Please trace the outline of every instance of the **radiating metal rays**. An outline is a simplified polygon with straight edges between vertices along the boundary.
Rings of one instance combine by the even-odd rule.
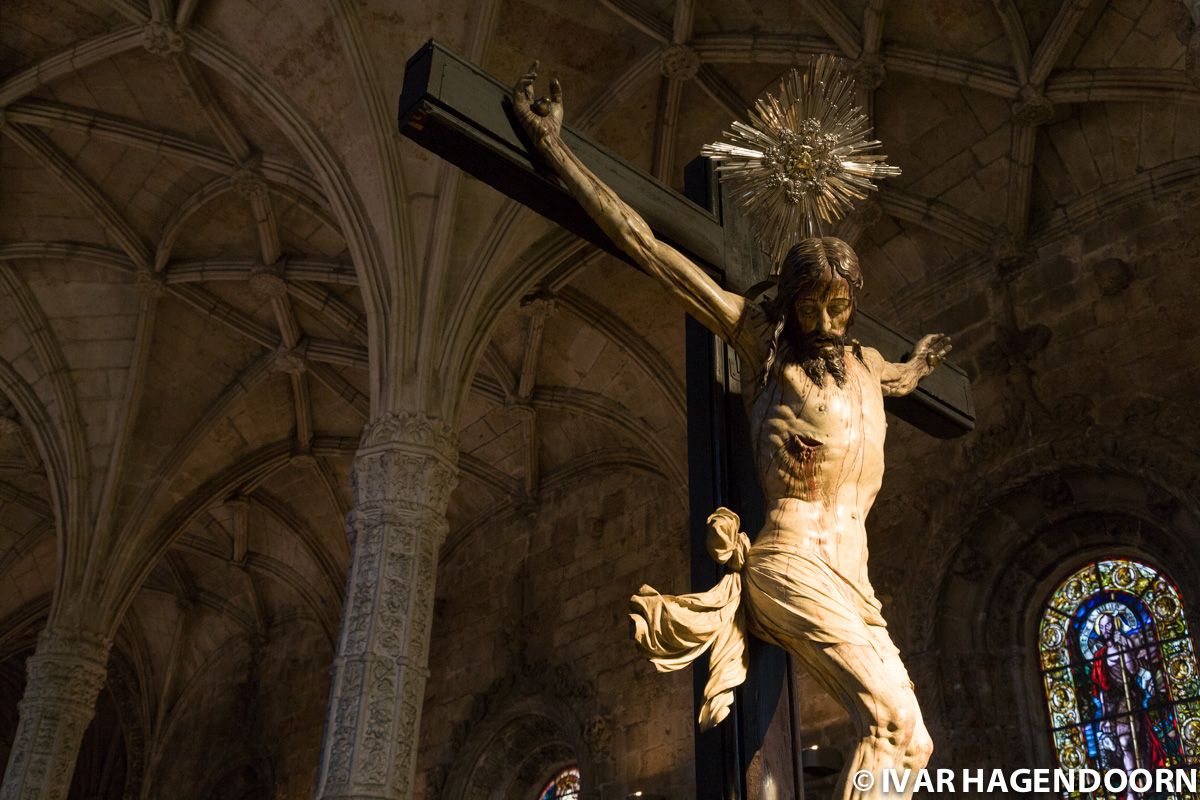
[[[778,97],[767,91],[748,112],[749,124],[735,120],[722,141],[703,146],[702,153],[718,162],[717,170],[723,182],[731,186],[733,198],[752,216],[762,247],[778,265],[789,248],[803,238],[818,235],[852,209],[854,201],[865,199],[876,187],[872,181],[900,175],[900,168],[885,163],[886,155],[873,153],[882,143],[870,138],[872,127],[856,100],[854,78],[839,68],[839,59],[826,54],[811,59],[804,73],[792,68],[780,84]]]

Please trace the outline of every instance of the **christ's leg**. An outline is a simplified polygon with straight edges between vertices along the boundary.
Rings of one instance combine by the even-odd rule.
[[[777,644],[795,655],[831,695],[839,699],[852,718],[860,740],[843,773],[836,796],[840,800],[884,797],[882,769],[913,770],[904,792],[890,792],[890,797],[911,797],[916,771],[924,767],[933,751],[907,672],[880,616],[878,603],[869,592],[850,584],[825,563],[801,553],[751,550],[745,570],[750,630],[759,637]],[[870,770],[875,784],[864,791],[856,788],[851,778],[859,770]]]
[[[834,796],[846,800],[888,797],[911,797],[917,771],[925,766],[932,752],[932,743],[924,725],[916,698],[906,672],[884,628],[879,628],[871,645],[805,643],[796,654],[826,689],[841,701],[850,714],[860,737],[853,755],[844,769]],[[883,770],[893,769],[897,777],[903,778],[905,769],[911,770],[904,792],[883,792]],[[866,792],[854,786],[853,775],[863,770],[870,772],[875,784]]]

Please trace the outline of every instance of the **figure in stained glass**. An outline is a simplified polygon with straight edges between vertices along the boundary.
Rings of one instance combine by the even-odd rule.
[[[1139,562],[1115,559],[1092,563],[1077,571],[1059,586],[1043,615],[1040,646],[1044,680],[1056,750],[1062,767],[1125,771],[1194,765],[1200,762],[1200,688],[1197,684],[1194,651],[1176,588],[1158,572]],[[1125,800],[1136,800],[1141,795],[1129,790]]]

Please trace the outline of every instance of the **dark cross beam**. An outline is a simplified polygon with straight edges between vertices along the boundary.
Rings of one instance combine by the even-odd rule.
[[[510,112],[510,87],[435,42],[430,42],[408,60],[399,108],[399,131],[468,173],[625,261],[629,261],[533,155]],[[587,166],[645,219],[657,235],[706,268],[726,287],[743,291],[766,274],[765,255],[755,246],[746,226],[731,204],[722,204],[719,187],[703,172],[688,175],[692,201],[564,124],[563,139]],[[953,364],[944,364],[906,398],[887,398],[887,410],[935,436],[949,439],[974,429],[974,407],[967,375]],[[888,327],[859,309],[852,334],[864,344],[875,348],[891,361],[900,361],[912,350],[913,340]]]

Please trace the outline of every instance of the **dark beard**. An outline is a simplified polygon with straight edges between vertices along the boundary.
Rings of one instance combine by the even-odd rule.
[[[847,377],[845,358],[845,338],[834,336],[816,342],[810,339],[801,339],[792,343],[793,360],[817,387],[823,386],[826,375],[830,375],[839,388],[844,387]],[[854,354],[858,355],[859,351],[856,345]]]
[[[802,358],[796,361],[814,384],[819,387],[824,384],[824,379],[827,374],[831,376],[839,388],[844,386],[846,379],[846,370],[843,345],[839,344],[833,349],[824,349],[807,357]]]

